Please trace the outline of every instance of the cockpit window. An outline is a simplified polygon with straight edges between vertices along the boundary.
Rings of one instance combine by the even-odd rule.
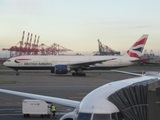
[[[110,114],[94,114],[93,119],[94,120],[110,120]]]
[[[6,60],[6,62],[11,62],[11,60]]]
[[[91,114],[89,113],[79,113],[78,118],[77,116],[77,120],[90,120],[91,118]]]

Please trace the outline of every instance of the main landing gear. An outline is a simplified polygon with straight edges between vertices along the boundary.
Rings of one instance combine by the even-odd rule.
[[[72,73],[72,76],[86,76],[86,75],[81,68],[77,69],[76,68],[75,72]]]
[[[86,76],[86,73],[83,72],[82,69],[77,69],[79,70],[74,70],[76,71],[72,73],[72,76]]]

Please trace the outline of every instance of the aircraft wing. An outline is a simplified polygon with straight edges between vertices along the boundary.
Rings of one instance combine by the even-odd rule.
[[[71,68],[72,67],[76,67],[75,66],[77,67],[78,66],[85,66],[94,65],[98,63],[102,64],[100,63],[113,60],[117,59],[115,58],[110,58],[112,59],[99,60],[92,61],[82,62],[77,62],[69,64]]]
[[[142,76],[144,74],[141,74],[129,72],[117,70],[110,70],[112,71],[121,73],[133,75],[138,76]]]
[[[54,103],[66,106],[72,107],[76,107],[81,103],[78,101],[71,100],[59,98],[47,96],[35,94],[27,93],[15,91],[10,90],[0,89],[0,92],[9,94],[14,95],[20,96],[23,97],[30,98],[34,99],[41,100],[52,103]]]

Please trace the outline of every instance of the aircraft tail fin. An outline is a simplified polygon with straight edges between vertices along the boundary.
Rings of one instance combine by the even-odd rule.
[[[129,50],[126,51],[128,52],[124,53],[128,55],[131,57],[141,58],[139,57],[141,56],[145,45],[148,38],[148,34],[143,34],[132,46]]]

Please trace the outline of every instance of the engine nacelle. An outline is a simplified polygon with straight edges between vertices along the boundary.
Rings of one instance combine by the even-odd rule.
[[[55,74],[66,74],[70,71],[67,65],[55,65],[55,69],[54,70]]]

